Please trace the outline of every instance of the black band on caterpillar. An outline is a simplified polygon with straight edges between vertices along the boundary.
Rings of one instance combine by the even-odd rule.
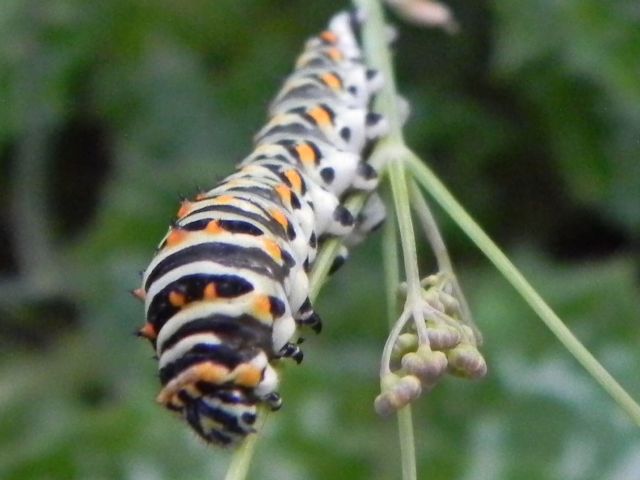
[[[365,150],[386,131],[386,120],[369,109],[372,96],[381,86],[381,75],[363,64],[357,31],[364,16],[358,11],[340,13],[332,18],[327,29],[308,41],[293,71],[270,106],[268,123],[255,137],[254,151],[241,162],[236,172],[194,198],[183,200],[173,223],[143,276],[142,287],[133,291],[135,296],[145,300],[146,322],[138,333],[151,341],[158,357],[161,386],[157,401],[180,416],[207,442],[232,446],[254,430],[259,402],[277,410],[283,402],[277,392],[278,378],[272,364],[282,358],[290,358],[299,363],[303,357],[299,344],[293,340],[299,327],[320,331],[322,324],[309,299],[308,272],[325,237],[342,236],[355,243],[371,228],[380,222],[385,213],[376,196],[357,219],[342,205],[345,195],[354,190],[371,191],[378,185],[376,171],[362,160]],[[347,258],[343,248],[334,268]]]

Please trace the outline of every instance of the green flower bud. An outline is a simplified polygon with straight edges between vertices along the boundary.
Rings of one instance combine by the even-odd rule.
[[[456,298],[443,292],[442,291],[439,298],[444,307],[445,313],[451,314],[457,314],[460,310],[460,304]]]
[[[398,375],[393,373],[389,373],[384,376],[381,380],[381,389],[383,393],[392,390],[399,381],[402,378]]]
[[[374,408],[377,414],[385,417],[390,415],[396,411],[391,402],[389,393],[381,393],[375,398],[374,403]]]
[[[400,408],[419,397],[422,391],[420,379],[412,375],[405,375],[400,380],[393,388],[393,393],[395,394],[396,398],[400,405]]]
[[[406,375],[395,382],[391,389],[384,391],[375,398],[374,407],[377,413],[383,416],[386,416],[402,408],[420,396],[422,390],[420,380],[414,376],[410,375]]]
[[[408,352],[415,351],[418,347],[418,339],[416,333],[404,333],[399,335],[393,347],[391,357],[392,360],[399,361],[403,355]]]
[[[430,387],[435,385],[446,369],[447,365],[447,359],[443,352],[435,351],[431,351],[427,346],[421,346],[416,353],[408,353],[402,359],[402,367],[408,373],[418,378],[424,387]]]
[[[461,376],[474,379],[483,377],[487,372],[487,368],[486,361],[477,349],[472,344],[461,344],[448,352],[447,356],[451,373]]]
[[[460,343],[462,336],[459,330],[453,327],[446,325],[438,325],[428,329],[428,336],[431,349],[436,350],[447,350],[453,348]]]

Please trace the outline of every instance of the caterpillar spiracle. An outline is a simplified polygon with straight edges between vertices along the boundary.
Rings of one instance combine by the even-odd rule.
[[[325,31],[308,40],[291,73],[269,108],[269,120],[254,138],[254,150],[240,163],[236,171],[211,189],[181,203],[175,220],[144,273],[141,287],[133,293],[144,301],[146,322],[138,334],[150,340],[158,358],[161,386],[157,401],[180,416],[207,442],[227,446],[236,444],[254,430],[260,403],[279,409],[278,376],[272,364],[285,356],[300,363],[303,354],[295,340],[297,329],[304,326],[320,331],[321,323],[310,302],[308,274],[323,240],[332,236],[342,236],[355,242],[384,219],[384,207],[374,192],[365,208],[366,216],[356,219],[342,203],[347,194],[354,191],[373,192],[378,182],[376,171],[363,158],[368,146],[386,132],[385,118],[369,110],[372,97],[382,84],[381,74],[364,64],[358,38],[363,16],[358,10],[335,14]]]

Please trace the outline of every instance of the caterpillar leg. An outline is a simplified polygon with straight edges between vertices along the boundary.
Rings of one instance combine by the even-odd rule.
[[[373,191],[377,187],[379,182],[379,178],[377,172],[370,164],[363,162],[358,165],[356,172],[356,176],[353,182],[353,187],[358,190],[365,191]]]
[[[388,133],[389,129],[389,124],[386,118],[382,115],[378,113],[374,112],[367,112],[365,119],[365,125],[366,137],[368,141],[372,141],[382,137]]]
[[[282,405],[282,400],[279,394],[276,390],[278,386],[278,376],[272,365],[267,365],[263,372],[261,381],[255,389],[254,393],[260,400],[268,404],[272,410],[277,410]]]
[[[366,79],[367,89],[370,95],[372,95],[379,91],[384,85],[384,78],[382,74],[379,70],[373,69],[367,69],[365,73]]]
[[[345,239],[345,244],[351,247],[360,243],[373,231],[374,231],[382,225],[386,216],[386,209],[378,193],[370,195],[365,204],[357,219],[355,229]]]
[[[342,245],[339,250],[338,253],[334,259],[332,264],[329,270],[330,275],[334,273],[343,266],[346,262],[349,256],[348,248],[346,246]]]
[[[322,321],[320,316],[313,309],[311,302],[309,298],[307,298],[296,314],[296,321],[298,325],[310,327],[314,332],[319,333],[322,328]]]
[[[282,405],[282,399],[279,393],[275,392],[272,392],[262,398],[262,401],[266,403],[270,407],[273,412],[280,409]]]
[[[355,224],[355,219],[349,210],[345,206],[338,204],[332,214],[333,221],[327,229],[327,233],[338,236],[343,236],[351,232]]]
[[[290,342],[287,342],[278,353],[280,357],[287,358],[292,358],[299,365],[302,361],[304,356],[302,351],[298,344]]]

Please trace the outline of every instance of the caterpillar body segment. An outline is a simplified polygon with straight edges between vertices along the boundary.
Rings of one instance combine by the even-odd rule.
[[[251,156],[247,157],[246,162],[276,161],[287,162],[302,169],[307,176],[316,184],[321,186],[339,199],[350,190],[372,191],[377,187],[378,181],[377,172],[369,165],[361,161],[360,155],[340,150],[330,143],[321,140],[301,138],[282,138],[273,143],[259,145]]]
[[[384,209],[376,195],[357,218],[344,206],[345,197],[352,191],[372,192],[378,184],[377,172],[362,158],[370,145],[386,132],[386,120],[370,110],[371,100],[382,84],[381,75],[363,62],[358,38],[364,15],[358,10],[336,14],[325,31],[308,40],[291,74],[271,104],[265,126],[256,134],[252,152],[240,163],[236,171],[210,189],[182,202],[173,222],[144,273],[141,286],[133,294],[144,301],[146,322],[138,333],[152,342],[158,360],[161,389],[156,400],[188,423],[205,442],[232,447],[254,431],[260,403],[276,410],[281,405],[275,364],[286,357],[298,362],[303,359],[297,336],[300,328],[320,331],[322,323],[309,298],[309,273],[323,240],[336,235],[357,242],[384,217]],[[345,246],[333,266],[338,267],[348,256]]]
[[[366,144],[384,135],[388,129],[388,125],[386,121],[381,115],[358,108],[340,106],[334,101],[317,103],[315,99],[297,99],[286,101],[283,105],[283,110],[277,109],[269,122],[256,136],[256,143],[261,144],[271,141],[297,129],[319,132],[324,139],[338,148],[356,153],[362,152]]]
[[[369,98],[376,86],[369,86],[364,68],[356,65],[347,70],[340,70],[310,69],[310,71],[301,71],[294,75],[283,87],[269,109],[269,113],[273,115],[276,111],[289,101],[301,98],[306,99],[315,99],[319,100],[326,99],[332,100],[346,107],[353,108],[366,108]]]
[[[366,14],[361,10],[357,9],[348,11],[341,12],[333,16],[330,20],[327,29],[321,32],[315,37],[308,40],[305,45],[305,50],[311,50],[325,46],[331,46],[339,48],[346,57],[362,58],[359,40],[361,24],[366,20]]]

